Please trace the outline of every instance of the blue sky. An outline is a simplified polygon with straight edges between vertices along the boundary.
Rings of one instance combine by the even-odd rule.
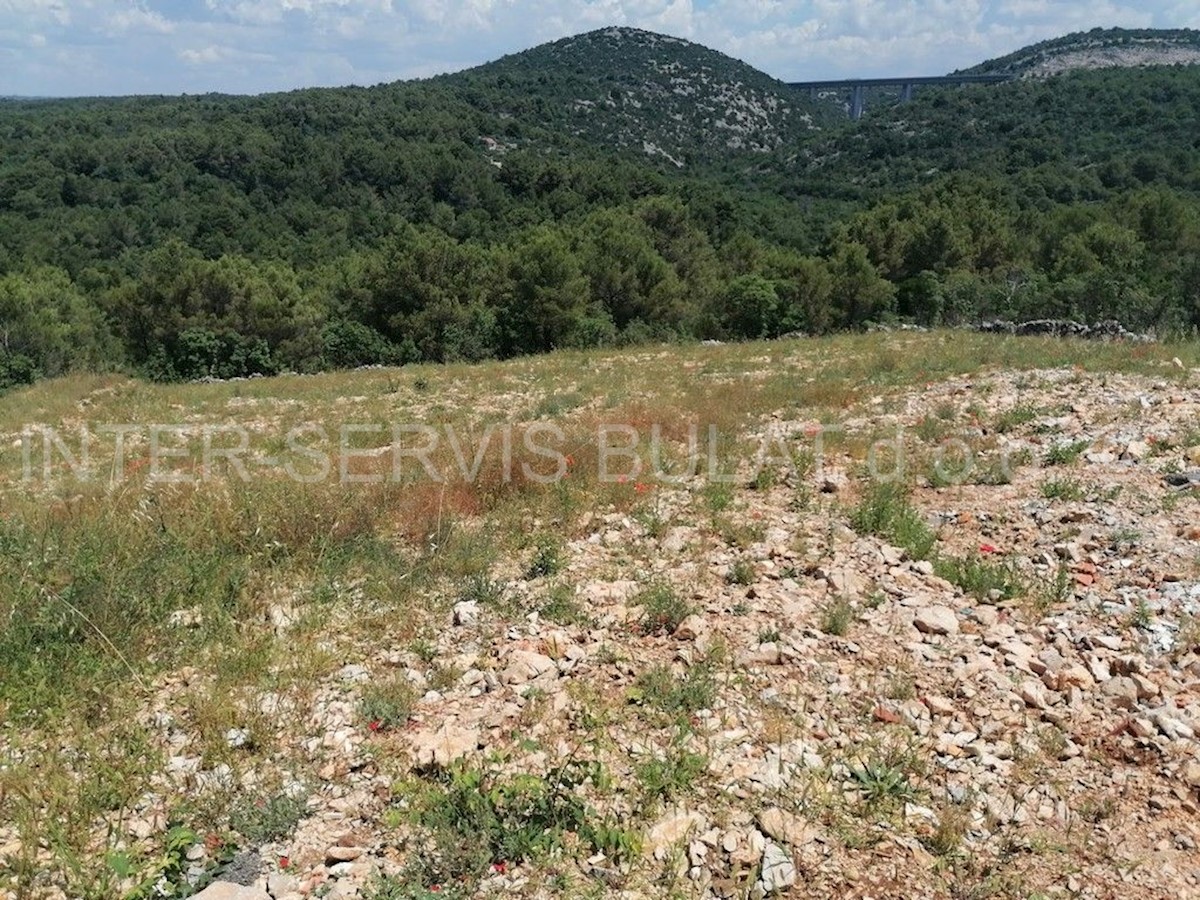
[[[1200,5],[1191,0],[850,0],[391,0],[0,0],[0,94],[51,96],[145,93],[260,92],[321,85],[372,84],[457,70],[549,40],[607,25],[632,25],[688,38],[733,55],[783,79],[942,73],[1003,54],[1031,42],[1094,26],[1200,27]]]

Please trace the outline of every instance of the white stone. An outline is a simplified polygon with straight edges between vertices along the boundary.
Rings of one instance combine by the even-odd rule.
[[[917,610],[914,617],[914,626],[921,632],[932,635],[950,635],[958,633],[959,629],[958,621],[954,611],[945,607],[931,606]]]
[[[217,881],[198,894],[194,895],[193,900],[271,900],[270,896],[263,890],[259,888],[242,886],[227,882]]]
[[[765,849],[762,862],[762,872],[760,883],[764,894],[772,894],[784,891],[796,884],[797,878],[797,872],[791,856],[776,844],[772,842],[768,842]]]
[[[453,616],[455,625],[462,627],[467,627],[473,625],[478,621],[479,613],[479,607],[477,601],[463,601],[456,604],[453,609]]]

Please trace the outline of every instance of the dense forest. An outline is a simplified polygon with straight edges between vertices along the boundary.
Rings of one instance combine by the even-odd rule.
[[[991,316],[1117,318],[1129,327],[1188,332],[1200,324],[1200,68],[1105,69],[988,87],[922,91],[910,105],[876,109],[858,123],[834,121],[823,108],[754,70],[686,42],[612,29],[527,52],[475,70],[420,82],[251,97],[216,96],[0,102],[0,387],[76,369],[125,368],[163,381],[427,360],[472,360],[566,347],[691,338],[746,338],[860,327],[869,322],[964,323]],[[623,41],[637,77],[605,61]]]

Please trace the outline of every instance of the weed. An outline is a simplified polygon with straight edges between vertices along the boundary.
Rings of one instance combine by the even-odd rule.
[[[1032,421],[1038,417],[1037,409],[1029,405],[1023,404],[1011,408],[998,415],[993,424],[994,431],[1004,434]]]
[[[934,561],[935,573],[981,601],[998,602],[1018,596],[1023,590],[1023,585],[1014,564],[1010,562],[990,562],[978,553],[974,552],[962,557],[940,557]]]
[[[908,775],[892,760],[877,756],[857,766],[849,766],[852,778],[858,785],[868,803],[873,805],[885,803],[903,802],[914,798],[914,791],[909,781]]]
[[[531,418],[538,419],[555,418],[580,407],[586,402],[585,397],[579,392],[568,392],[559,394],[552,394],[542,399],[532,411]]]
[[[909,501],[905,487],[897,483],[877,483],[870,486],[859,505],[852,511],[851,524],[858,533],[877,535],[906,550],[913,559],[928,559],[936,541],[936,536]]]
[[[737,522],[724,518],[714,520],[714,524],[723,541],[730,546],[744,550],[761,541],[765,535],[765,526],[760,522]]]
[[[691,606],[679,597],[669,585],[660,582],[647,587],[635,597],[635,604],[642,608],[642,617],[640,623],[640,629],[643,635],[671,634],[692,611]]]
[[[503,598],[506,587],[504,582],[493,579],[485,573],[476,573],[467,577],[460,588],[459,597],[460,601],[474,602],[484,606],[496,606]]]
[[[769,643],[776,643],[780,641],[781,637],[781,633],[779,629],[775,627],[768,627],[760,630],[757,635],[757,639],[760,644]]]
[[[362,719],[369,724],[372,730],[384,730],[401,728],[407,723],[417,699],[415,691],[409,682],[401,675],[393,675],[383,680],[373,682],[366,687],[359,705],[359,713]]]
[[[270,842],[284,839],[290,836],[307,813],[307,798],[285,792],[244,802],[232,808],[230,815],[230,827],[242,837],[249,846],[256,848]]]
[[[1062,478],[1060,479],[1050,479],[1043,482],[1040,489],[1043,497],[1050,500],[1078,501],[1086,495],[1086,490],[1081,482],[1073,478]]]
[[[1082,440],[1078,441],[1056,444],[1047,450],[1044,456],[1043,465],[1047,467],[1070,465],[1077,461],[1081,454],[1090,446],[1090,442]]]
[[[1053,579],[1045,585],[1036,599],[1035,608],[1039,613],[1043,613],[1055,607],[1065,604],[1073,597],[1073,581],[1068,565],[1060,564],[1056,569]]]
[[[748,586],[754,583],[756,576],[755,567],[751,561],[743,558],[736,561],[730,569],[726,576],[727,583],[733,585]]]
[[[732,484],[724,481],[712,481],[705,485],[703,493],[709,509],[714,514],[719,514],[727,510],[732,503],[734,496],[734,489]]]
[[[587,613],[577,598],[573,587],[569,584],[555,584],[548,592],[538,611],[542,618],[560,625],[585,625],[593,620]]]
[[[401,881],[408,890],[474,883],[496,863],[520,863],[562,851],[571,834],[590,852],[613,845],[612,823],[597,815],[582,797],[585,790],[607,784],[601,763],[572,759],[543,776],[527,773],[506,776],[489,769],[455,766],[434,776],[432,780],[408,785],[405,793],[411,826],[423,837],[424,852],[411,862]],[[399,893],[398,897],[424,895]]]
[[[635,773],[647,802],[671,801],[688,792],[707,768],[708,761],[705,756],[691,752],[682,747],[680,741],[675,741],[662,757],[654,757],[635,766]]]
[[[938,811],[936,827],[924,840],[926,847],[937,857],[951,857],[959,852],[964,838],[969,830],[971,821],[969,810],[961,806],[945,805]]]
[[[825,633],[839,637],[847,634],[854,619],[854,610],[850,601],[843,596],[829,601],[821,608],[818,621],[819,628]]]
[[[1153,622],[1153,612],[1146,600],[1143,598],[1138,601],[1131,616],[1130,621],[1131,626],[1140,630],[1149,630]]]
[[[708,664],[689,667],[680,677],[670,667],[661,665],[641,673],[629,693],[631,701],[642,703],[668,714],[690,714],[710,707],[716,698],[717,684],[714,673]]]
[[[1111,545],[1115,548],[1119,548],[1125,545],[1137,545],[1142,539],[1143,535],[1139,529],[1131,527],[1122,527],[1113,531],[1110,536]]]
[[[555,575],[561,570],[563,564],[562,547],[560,541],[552,535],[544,534],[536,538],[534,553],[525,570],[525,578],[533,579]]]
[[[762,465],[758,469],[753,478],[750,485],[753,490],[760,492],[765,492],[775,487],[780,482],[779,472],[775,467],[767,465]]]
[[[915,680],[911,674],[906,672],[902,672],[894,675],[889,681],[884,694],[890,699],[901,701],[912,700],[916,695],[916,685]]]
[[[939,442],[949,435],[949,430],[945,420],[926,416],[919,421],[913,430],[924,443],[930,444]]]

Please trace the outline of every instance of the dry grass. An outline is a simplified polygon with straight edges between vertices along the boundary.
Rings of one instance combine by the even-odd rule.
[[[14,824],[24,853],[10,862],[16,883],[34,884],[33,873],[58,871],[79,895],[111,896],[114,874],[96,861],[120,838],[120,829],[97,836],[96,821],[125,819],[161,764],[137,711],[162,679],[188,665],[205,674],[182,694],[181,709],[202,740],[206,761],[241,767],[273,752],[279,724],[248,711],[243,699],[268,692],[302,703],[316,678],[338,667],[336,648],[385,641],[410,646],[443,614],[464,581],[530,555],[527,536],[539,530],[570,536],[583,516],[597,510],[657,512],[642,488],[655,480],[647,470],[622,482],[601,482],[598,428],[609,423],[635,429],[646,461],[655,425],[675,475],[686,467],[693,430],[702,461],[712,449],[724,465],[752,460],[758,430],[772,413],[794,421],[839,423],[855,403],[949,376],[995,367],[1026,369],[1060,366],[1184,377],[1171,358],[1200,366],[1197,345],[1138,347],[937,333],[925,335],[857,335],[765,344],[573,353],[476,366],[416,367],[205,385],[160,386],[112,376],[67,378],[5,395],[0,423],[0,620],[13,623],[0,638],[0,709],[3,713],[0,820]],[[154,424],[244,428],[249,436],[246,482],[222,463],[200,484],[162,484],[150,479],[148,427]],[[39,440],[31,459],[37,478],[24,480],[21,433],[41,423],[56,428],[71,449],[82,425],[129,424],[125,480],[114,483],[115,442],[104,436],[90,446],[91,477],[79,478],[58,454],[51,461],[54,480],[43,480]],[[324,427],[328,441],[307,445],[335,451],[340,427],[373,426],[350,436],[355,450],[384,449],[352,459],[347,472],[383,483],[339,484],[336,475],[305,485],[280,472],[289,428]],[[399,479],[388,446],[395,423],[433,424],[441,436],[427,459],[447,480],[430,481],[417,460],[406,458]],[[759,538],[725,516],[741,486],[707,485],[697,478],[695,510],[737,546]],[[566,477],[542,485],[522,472],[553,473],[554,462],[521,439],[536,421],[561,429],[562,441],[541,441],[570,459]],[[465,478],[489,424],[513,425],[512,466],[489,446],[476,478]],[[183,437],[188,454],[166,465],[175,474],[204,475],[199,431]],[[246,752],[231,750],[226,733],[246,728],[254,738]],[[280,606],[293,610],[296,623],[281,634],[270,616]],[[196,614],[193,625],[170,624],[180,610]],[[954,416],[929,426],[933,438]],[[292,453],[297,469],[312,461]],[[721,446],[709,447],[710,426]]]

